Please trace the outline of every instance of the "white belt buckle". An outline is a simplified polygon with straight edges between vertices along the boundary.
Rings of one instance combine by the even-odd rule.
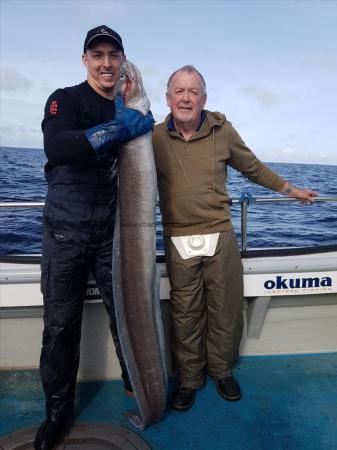
[[[182,236],[177,236],[171,237],[171,239],[182,259],[188,259],[197,256],[213,256],[215,252],[219,236],[219,233],[213,233],[211,234],[196,235]]]

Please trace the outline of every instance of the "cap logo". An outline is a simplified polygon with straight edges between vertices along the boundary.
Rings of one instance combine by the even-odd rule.
[[[100,30],[100,33],[105,34],[109,34],[109,32],[103,28]]]

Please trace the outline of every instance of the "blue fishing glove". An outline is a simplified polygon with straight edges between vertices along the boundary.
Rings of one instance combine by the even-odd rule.
[[[121,143],[127,142],[148,132],[154,127],[154,120],[151,112],[146,116],[136,110],[124,106],[122,96],[118,95],[115,100],[116,115],[113,120],[91,128],[85,131],[86,136],[93,149],[98,153],[105,150],[105,147],[112,142]]]

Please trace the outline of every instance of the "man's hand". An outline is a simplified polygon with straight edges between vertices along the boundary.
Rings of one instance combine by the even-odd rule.
[[[293,185],[288,182],[286,182],[282,188],[280,192],[281,193],[288,196],[288,197],[297,199],[298,200],[305,204],[309,204],[314,202],[315,198],[319,194],[309,189],[300,189]]]
[[[93,149],[98,153],[105,150],[110,143],[124,143],[143,135],[152,130],[154,124],[154,120],[151,112],[146,116],[136,110],[124,106],[123,103],[122,96],[118,95],[115,102],[116,108],[116,112],[115,119],[97,126],[91,128],[85,131],[86,136]]]
[[[154,124],[154,120],[151,111],[145,116],[137,110],[125,107],[123,103],[123,99],[122,95],[117,95],[115,101],[116,113],[114,121],[119,122],[121,127],[120,131],[120,135],[119,142],[123,143],[145,134],[153,129]]]

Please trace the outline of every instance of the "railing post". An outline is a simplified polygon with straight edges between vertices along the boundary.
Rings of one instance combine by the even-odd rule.
[[[248,200],[247,193],[243,193],[241,196],[240,200],[241,212],[241,249],[242,251],[246,251],[247,247],[247,231],[248,211]]]

